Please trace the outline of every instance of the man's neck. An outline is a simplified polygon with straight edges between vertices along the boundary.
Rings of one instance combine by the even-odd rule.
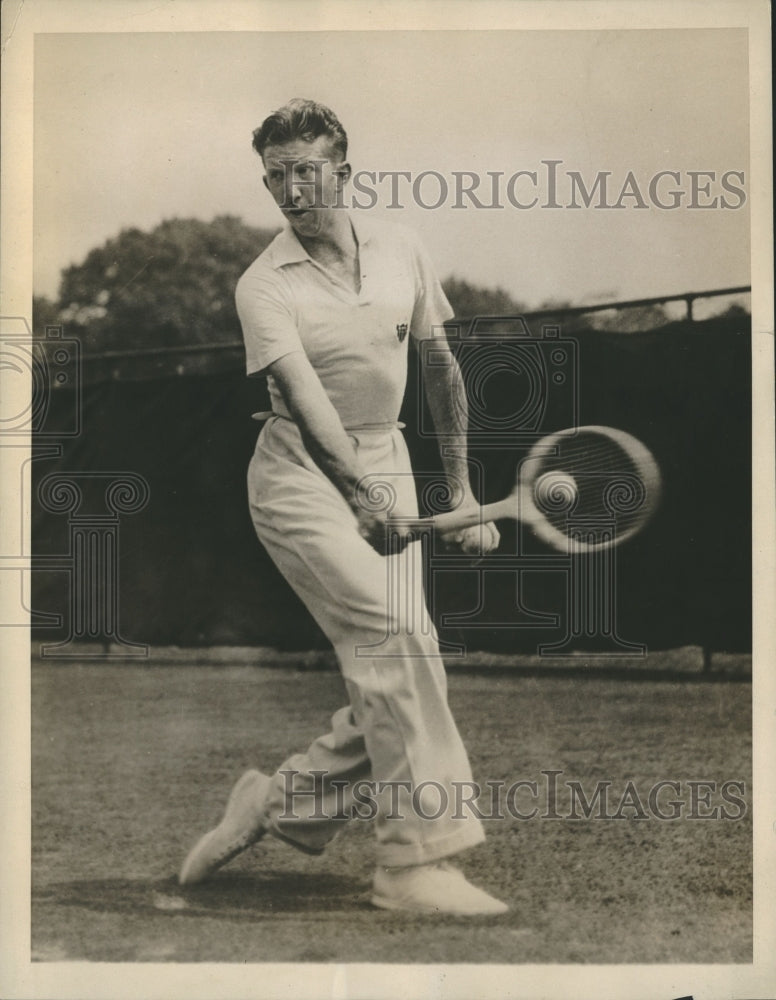
[[[358,252],[358,245],[349,215],[346,211],[338,211],[333,215],[331,227],[325,232],[313,237],[306,237],[296,234],[298,240],[306,252],[314,259],[323,263],[334,261],[344,262],[353,260]]]

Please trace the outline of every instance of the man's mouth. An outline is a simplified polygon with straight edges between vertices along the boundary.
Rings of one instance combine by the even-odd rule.
[[[286,214],[294,218],[299,218],[309,213],[309,209],[303,208],[292,208],[286,210]]]

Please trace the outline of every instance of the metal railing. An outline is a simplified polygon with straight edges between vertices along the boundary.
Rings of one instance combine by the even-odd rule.
[[[522,317],[538,319],[551,317],[576,316],[607,311],[614,311],[679,301],[686,303],[686,320],[694,321],[693,304],[696,300],[750,293],[752,286],[736,286],[727,288],[627,300],[574,307],[560,306],[522,312]],[[82,356],[83,362],[108,362],[141,357],[160,358],[178,355],[195,355],[207,353],[219,354],[244,351],[243,340],[235,340],[222,343],[168,346],[106,351]]]
[[[571,316],[604,311],[614,311],[645,306],[662,304],[675,301],[682,301],[686,303],[686,318],[690,321],[694,321],[693,310],[693,304],[696,300],[701,299],[751,293],[751,286],[737,286],[734,287],[696,292],[690,292],[639,299],[627,300],[611,303],[574,307],[564,307],[548,308],[526,312],[524,316],[534,318],[552,317],[564,315]]]

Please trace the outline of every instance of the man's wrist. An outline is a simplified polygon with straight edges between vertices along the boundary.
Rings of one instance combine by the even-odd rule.
[[[450,475],[447,480],[450,498],[450,505],[452,509],[477,505],[477,500],[468,481],[464,481],[461,477]]]

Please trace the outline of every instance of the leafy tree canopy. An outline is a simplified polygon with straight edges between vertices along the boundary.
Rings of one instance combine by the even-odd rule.
[[[462,279],[453,276],[443,281],[443,288],[456,317],[463,319],[476,316],[511,315],[519,315],[525,311],[525,306],[512,299],[510,295],[501,288],[489,289],[473,285]]]
[[[44,324],[61,323],[80,339],[87,354],[152,348],[231,343],[240,342],[240,327],[234,303],[234,288],[240,275],[271,241],[275,231],[249,226],[236,216],[221,215],[208,222],[189,218],[167,219],[149,231],[129,227],[101,246],[90,251],[83,262],[64,269],[57,303],[40,297],[34,300],[33,322],[36,335],[41,336]],[[452,275],[442,283],[456,317],[521,315],[527,310],[502,288],[482,288]],[[627,315],[562,318],[564,329],[609,328],[625,331],[659,327],[667,319],[661,306],[650,306]],[[560,320],[567,302],[546,305],[557,306]]]
[[[234,289],[239,276],[270,242],[275,232],[248,226],[235,216],[221,215],[209,222],[179,217],[164,221],[149,232],[130,227],[90,252],[82,263],[64,269],[60,286],[58,320],[80,336],[87,352],[166,346],[219,343],[240,340],[240,327],[234,303]]]
[[[209,222],[188,218],[169,218],[148,232],[129,227],[89,253],[82,262],[64,269],[57,303],[38,297],[34,303],[34,329],[41,336],[44,324],[61,323],[81,339],[85,352],[98,355],[106,351],[234,342],[240,340],[240,327],[234,304],[234,288],[240,275],[271,241],[275,231],[248,226],[238,217],[223,214]],[[524,309],[503,290],[480,288],[454,276],[443,283],[457,317],[516,313]]]

